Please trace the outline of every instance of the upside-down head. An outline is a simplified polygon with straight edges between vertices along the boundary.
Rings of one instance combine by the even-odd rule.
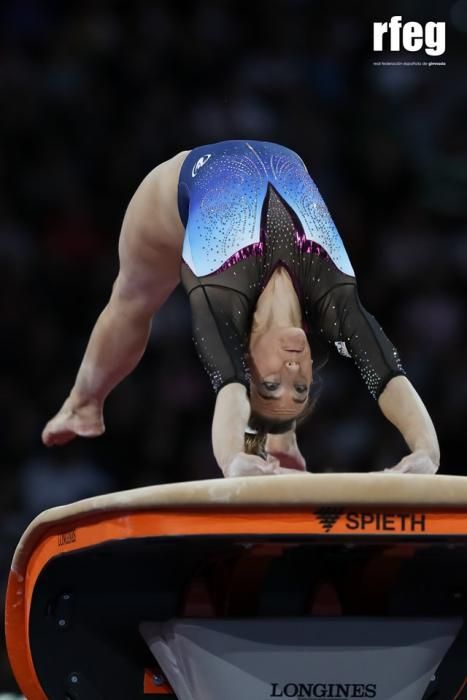
[[[289,327],[275,327],[251,338],[250,343],[249,362],[251,377],[250,394],[251,411],[269,421],[289,423],[300,417],[307,407],[313,376],[311,350],[305,333],[301,328]]]

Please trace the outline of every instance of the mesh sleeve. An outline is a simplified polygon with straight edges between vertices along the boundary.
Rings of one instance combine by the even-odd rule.
[[[349,283],[335,286],[318,301],[316,321],[319,327],[319,334],[326,339],[328,343],[334,344],[339,353],[353,359],[373,397],[377,399],[391,378],[400,375],[405,375],[397,350],[388,338],[375,318],[365,310],[360,301],[356,284]]]
[[[199,357],[210,379],[216,394],[223,386],[234,382],[241,383],[249,389],[250,377],[246,358],[249,322],[248,302],[241,293],[222,287],[203,285],[193,289],[189,295],[192,317],[194,343]]]

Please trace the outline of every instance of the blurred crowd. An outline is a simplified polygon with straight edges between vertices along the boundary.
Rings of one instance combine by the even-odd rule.
[[[300,153],[329,207],[356,270],[362,301],[398,348],[407,373],[429,409],[441,439],[441,473],[464,474],[462,424],[467,406],[465,279],[467,275],[467,55],[467,2],[410,2],[411,18],[423,22],[439,18],[448,22],[446,67],[376,68],[371,48],[371,23],[395,15],[394,2],[362,3],[316,0],[159,2],[19,0],[2,4],[0,12],[0,242],[1,294],[0,434],[2,461],[0,497],[0,575],[4,591],[12,550],[28,522],[43,509],[99,493],[159,483],[220,476],[211,453],[210,426],[214,396],[192,346],[187,300],[179,288],[156,318],[148,349],[138,369],[106,401],[106,435],[48,451],[40,442],[40,431],[70,390],[95,319],[107,301],[117,269],[117,239],[126,205],[144,175],[160,162],[185,149],[218,140],[242,137],[280,142]],[[382,417],[351,361],[335,355],[323,369],[321,399],[298,438],[311,471],[370,471],[393,465],[406,451],[401,437]],[[2,655],[0,689],[15,688]]]

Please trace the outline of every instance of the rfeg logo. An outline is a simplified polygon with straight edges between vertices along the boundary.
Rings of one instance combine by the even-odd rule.
[[[401,51],[401,47],[407,51],[414,52],[419,51],[423,48],[429,56],[441,56],[446,50],[446,32],[445,22],[427,22],[425,26],[415,21],[402,22],[402,16],[393,16],[389,22],[373,22],[373,51],[389,50],[393,52]]]

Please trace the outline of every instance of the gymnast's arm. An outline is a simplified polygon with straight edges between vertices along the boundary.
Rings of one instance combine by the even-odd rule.
[[[225,477],[229,475],[230,466],[236,455],[244,451],[244,437],[250,414],[250,405],[246,388],[243,384],[235,382],[222,387],[217,395],[212,425],[212,441],[214,456]]]
[[[173,230],[168,230],[173,223],[165,213],[167,181],[171,174],[169,161],[155,169],[145,178],[134,195],[126,211],[119,240],[119,252],[120,268],[111,293],[110,299],[95,324],[72,390],[57,415],[48,422],[42,434],[43,442],[48,446],[66,443],[77,435],[91,437],[104,433],[103,410],[104,400],[114,387],[134,369],[144,353],[150,332],[153,314],[159,309],[178,283],[181,251],[173,250],[176,237]]]
[[[329,342],[334,343],[353,358],[384,416],[398,429],[412,452],[388,471],[420,473],[435,473],[439,467],[440,455],[436,432],[430,417],[421,399],[405,374],[398,357],[398,353],[374,317],[362,306],[355,283],[343,283],[335,286],[320,301],[318,307],[319,324]]]
[[[401,433],[412,453],[403,459],[389,471],[400,472],[414,472],[435,473],[439,467],[440,459],[440,450],[435,428],[426,408],[418,394],[406,376],[396,376],[390,380],[378,398],[379,407],[385,416]]]
[[[250,414],[250,404],[245,385],[236,382],[232,382],[221,388],[217,395],[212,426],[212,440],[214,456],[225,477],[236,477],[260,475],[298,473],[292,469],[282,468],[278,460],[270,455],[266,460],[259,456],[245,453],[244,448],[244,437]]]

